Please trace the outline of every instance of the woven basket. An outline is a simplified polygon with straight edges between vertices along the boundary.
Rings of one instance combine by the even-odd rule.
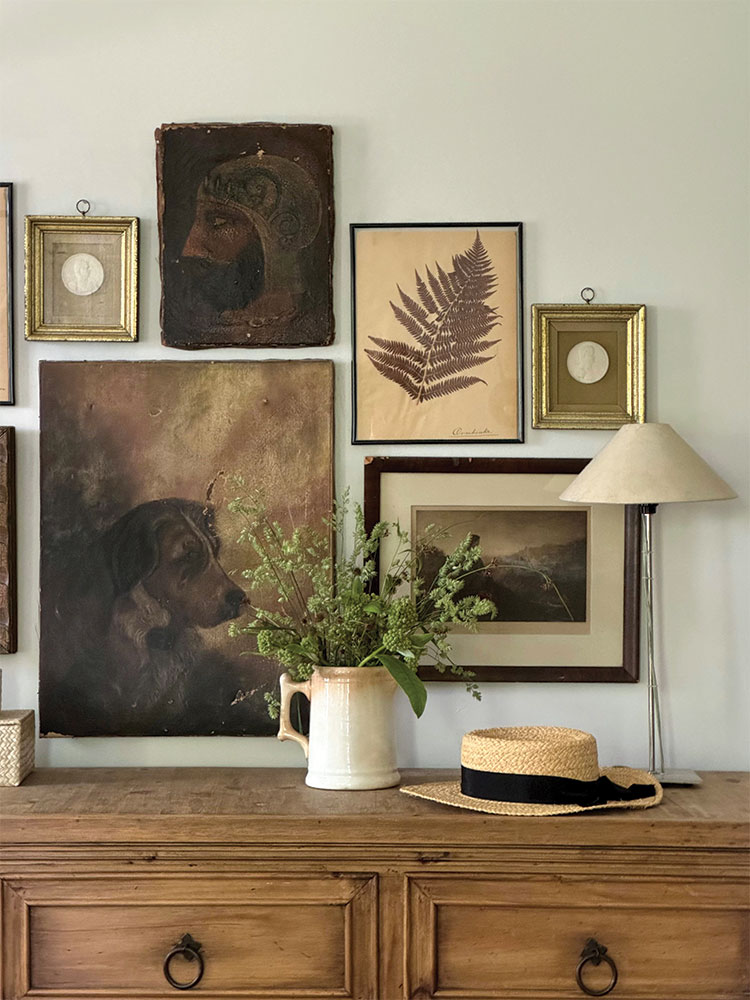
[[[35,736],[34,710],[9,710],[0,712],[0,786],[16,786],[21,784],[25,778],[34,768]]]

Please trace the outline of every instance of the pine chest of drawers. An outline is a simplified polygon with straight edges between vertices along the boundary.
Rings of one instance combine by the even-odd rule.
[[[160,1000],[183,993],[206,999],[282,1000],[443,998],[483,1000],[573,1000],[606,989],[618,973],[610,996],[622,1000],[737,1000],[750,995],[748,964],[750,890],[747,775],[727,772],[706,774],[700,789],[666,789],[663,805],[647,811],[613,811],[555,818],[509,818],[460,811],[401,795],[396,789],[373,792],[328,792],[306,788],[302,769],[105,769],[38,769],[21,788],[1,789],[2,998]],[[589,939],[608,949],[600,964],[597,951],[575,976]],[[404,772],[405,781],[444,780],[451,772]]]

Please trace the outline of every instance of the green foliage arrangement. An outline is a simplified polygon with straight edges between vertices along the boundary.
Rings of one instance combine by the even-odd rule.
[[[296,682],[309,678],[316,666],[384,666],[406,694],[417,716],[423,714],[427,691],[416,670],[421,660],[464,679],[473,696],[480,697],[473,675],[452,661],[447,633],[455,623],[473,630],[480,618],[495,615],[495,605],[486,598],[460,595],[466,578],[481,564],[481,550],[469,536],[449,555],[429,585],[425,585],[420,572],[423,552],[435,542],[436,530],[431,528],[415,543],[400,525],[382,521],[366,532],[362,507],[353,506],[354,525],[350,553],[331,558],[331,532],[340,545],[344,537],[349,508],[348,494],[317,530],[306,525],[286,534],[280,524],[270,519],[261,496],[239,496],[228,505],[244,521],[239,540],[252,548],[254,566],[242,572],[249,585],[249,621],[231,624],[232,635],[256,637],[257,654],[280,662]],[[393,531],[396,537],[395,551],[377,592],[377,556],[382,540]],[[253,595],[270,591],[276,595],[272,607],[258,607]],[[266,693],[270,716],[277,717],[279,708],[277,696]]]

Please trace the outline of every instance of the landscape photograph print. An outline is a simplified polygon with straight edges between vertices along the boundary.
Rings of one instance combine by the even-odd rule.
[[[162,287],[161,316],[163,344],[176,348],[321,346],[333,342],[332,269],[334,223],[332,129],[329,125],[255,123],[251,124],[167,124],[156,130],[158,204]]]
[[[354,365],[354,442],[518,442],[522,440],[521,383],[521,223],[470,225],[355,225],[351,227],[353,290]]]
[[[481,548],[482,560],[465,581],[462,595],[487,597],[495,603],[496,615],[479,626],[491,630],[494,622],[543,623],[551,630],[563,630],[567,624],[587,622],[587,564],[588,511],[584,509],[524,508],[418,508],[413,509],[413,530],[417,538],[429,538],[422,565],[422,579],[428,587],[439,571],[447,555],[469,534]]]
[[[235,497],[251,492],[262,497],[272,518],[289,531],[303,523],[319,523],[332,504],[333,367],[330,361],[145,362],[41,362],[41,613],[40,732],[46,736],[273,735],[276,728],[267,711],[266,694],[276,690],[280,667],[256,654],[246,640],[229,635],[231,622],[240,623],[249,598],[244,573],[253,554],[239,541],[243,524],[228,507]]]

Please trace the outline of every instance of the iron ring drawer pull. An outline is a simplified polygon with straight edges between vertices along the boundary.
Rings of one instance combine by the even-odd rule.
[[[170,986],[179,990],[187,990],[196,986],[202,978],[204,971],[204,959],[200,952],[201,944],[193,939],[190,934],[185,934],[180,940],[169,952],[164,960],[163,969],[165,977]],[[197,961],[199,967],[192,981],[182,983],[175,980],[171,973],[170,966],[173,958],[178,955],[182,955],[191,962]]]
[[[584,993],[590,996],[603,996],[609,994],[614,988],[618,979],[618,971],[614,961],[607,953],[607,948],[600,945],[595,939],[591,938],[587,941],[581,954],[581,958],[576,969],[576,980],[579,987]],[[611,969],[611,978],[609,984],[602,990],[594,990],[584,984],[582,977],[583,971],[588,962],[598,966],[603,960]]]

